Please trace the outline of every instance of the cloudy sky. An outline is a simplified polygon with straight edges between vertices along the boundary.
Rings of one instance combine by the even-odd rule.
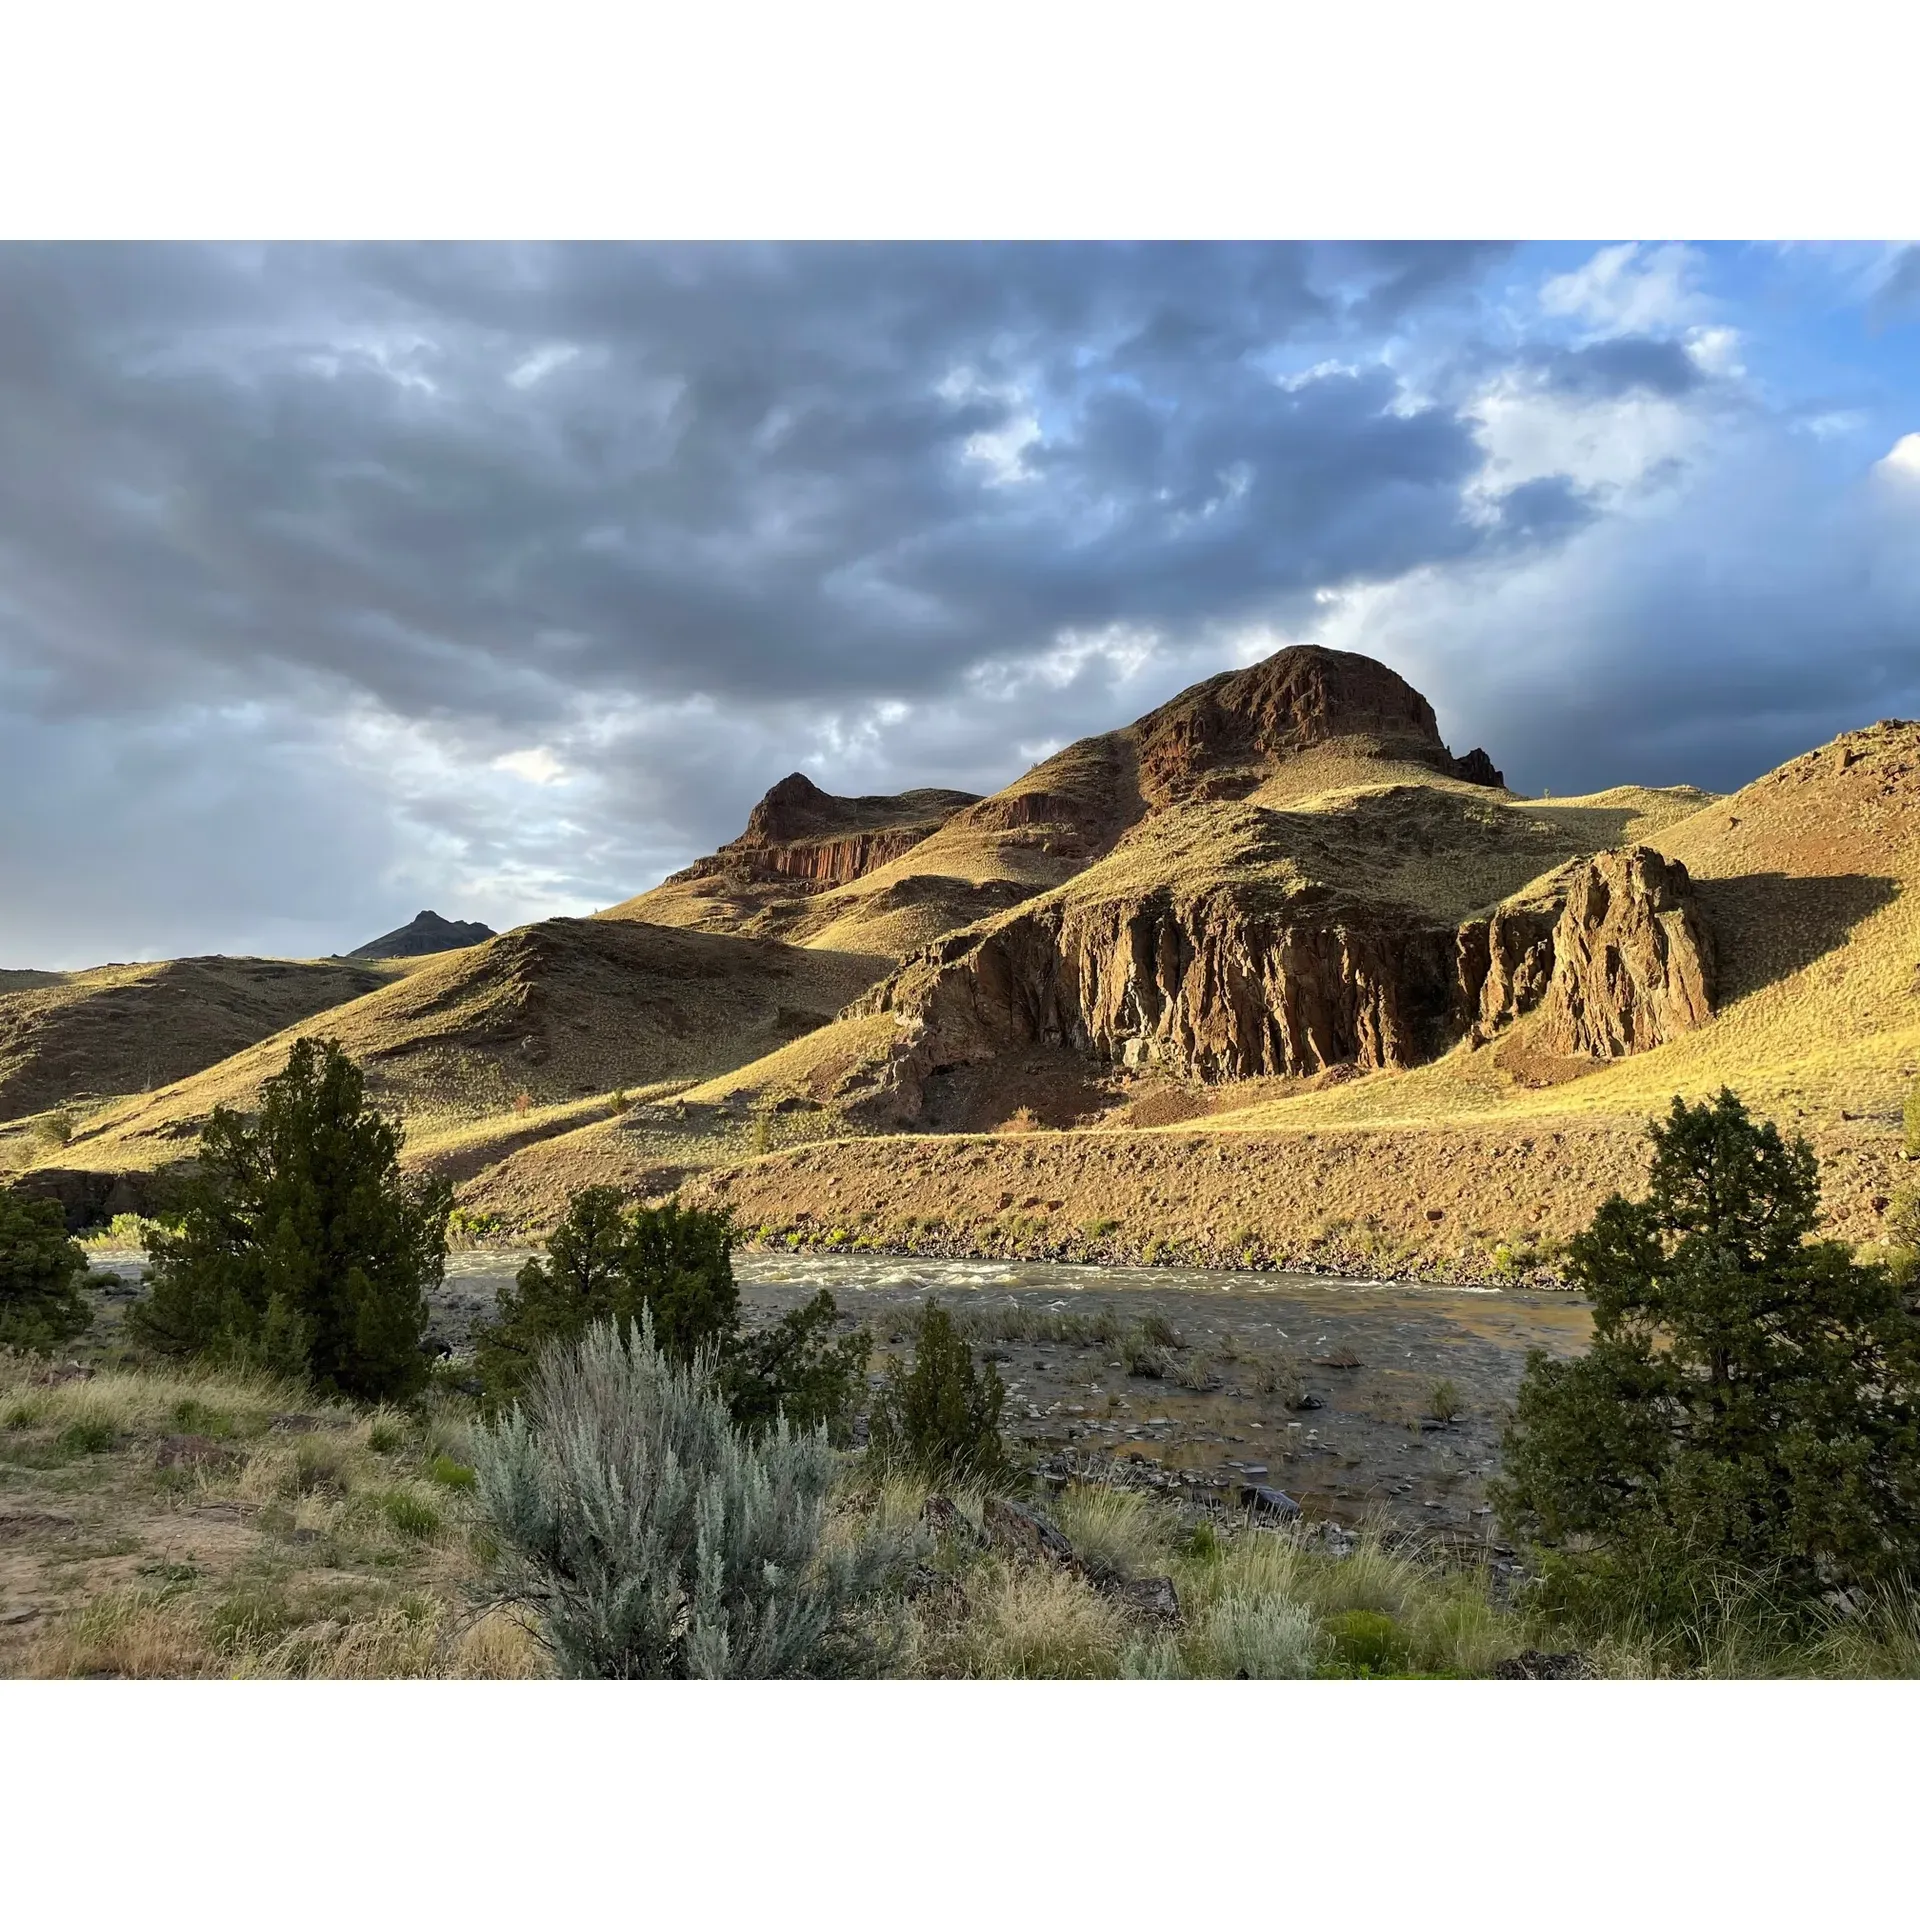
[[[330,953],[431,907],[500,926],[617,901],[736,832],[755,797],[794,767],[842,793],[938,784],[990,791],[1066,740],[1129,720],[1195,679],[1301,639],[1375,653],[1423,688],[1456,751],[1483,744],[1517,787],[1566,793],[1632,780],[1730,787],[1849,726],[1920,710],[1920,247],[1521,246],[0,247],[0,966],[62,966],[188,952]]]

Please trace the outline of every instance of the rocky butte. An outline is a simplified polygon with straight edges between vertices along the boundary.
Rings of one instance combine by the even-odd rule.
[[[1042,1044],[1108,1064],[1162,1067],[1203,1081],[1415,1066],[1468,1037],[1485,1041],[1524,1012],[1545,1008],[1533,1045],[1579,1060],[1641,1051],[1712,1017],[1716,958],[1685,867],[1643,846],[1573,855],[1574,836],[1551,817],[1516,808],[1484,751],[1453,755],[1425,698],[1389,669],[1366,657],[1303,646],[1201,684],[1099,744],[1115,775],[1108,821],[1077,823],[1109,850],[1042,896],[920,950],[850,1012],[892,1014],[903,1036],[860,1099],[871,1117],[911,1122],[928,1076]]]

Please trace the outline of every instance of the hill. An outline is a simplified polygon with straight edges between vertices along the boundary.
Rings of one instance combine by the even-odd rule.
[[[1365,656],[1297,646],[1248,669],[1214,676],[1123,729],[1074,743],[985,800],[944,790],[846,802],[822,794],[796,773],[765,796],[739,840],[608,914],[780,937],[800,944],[900,957],[1059,885],[1107,854],[1135,822],[1191,800],[1243,797],[1306,756],[1313,764],[1309,786],[1323,788],[1355,774],[1380,779],[1396,769],[1497,788],[1501,777],[1481,750],[1457,759],[1444,746],[1430,704],[1398,676]]]
[[[1467,1031],[1438,1057],[1405,1070],[1258,1075],[1216,1085],[1169,1079],[1092,1117],[1094,1124],[992,1137],[867,1139],[780,1153],[702,1175],[695,1190],[726,1200],[746,1223],[805,1240],[848,1221],[872,1244],[1104,1258],[1181,1257],[1235,1264],[1279,1263],[1481,1279],[1521,1272],[1587,1219],[1608,1190],[1637,1188],[1645,1160],[1644,1124],[1677,1094],[1699,1099],[1731,1084],[1756,1108],[1815,1143],[1830,1230],[1872,1247],[1893,1193],[1912,1178],[1900,1150],[1900,1109],[1920,1058],[1920,723],[1891,721],[1845,735],[1722,799],[1621,793],[1523,805],[1528,814],[1605,824],[1622,816],[1645,855],[1687,875],[1694,940],[1714,957],[1710,1017],[1630,1049],[1619,1039],[1568,1055],[1570,998],[1552,996],[1552,972],[1565,961],[1589,965],[1612,903],[1556,886],[1507,904],[1559,907],[1529,950],[1546,966],[1496,1033]],[[1616,952],[1619,977],[1632,984],[1631,952]],[[1006,1060],[1014,1075],[1041,1049]]]
[[[1074,744],[984,800],[946,790],[842,800],[793,775],[770,792],[739,838],[658,888],[586,921],[554,921],[406,966],[407,977],[307,1021],[366,1059],[376,1092],[409,1115],[413,1158],[461,1179],[466,1203],[537,1228],[587,1179],[722,1198],[756,1231],[920,1250],[1315,1264],[1476,1279],[1523,1269],[1641,1166],[1646,1117],[1724,1083],[1817,1142],[1836,1228],[1871,1242],[1898,1174],[1898,1108],[1920,1050],[1920,725],[1894,721],[1848,735],[1723,798],[1687,786],[1536,800],[1510,791],[1483,752],[1452,753],[1424,697],[1376,661],[1297,647],[1193,688],[1127,727]],[[67,1154],[76,1169],[146,1168],[182,1153],[215,1098],[244,1102],[285,1055],[283,1033],[197,1075],[88,1120]],[[613,1087],[637,1090],[631,1110],[609,1109]]]
[[[301,1035],[334,1038],[365,1065],[373,1096],[405,1117],[416,1140],[492,1122],[519,1123],[517,1110],[575,1105],[575,1125],[590,1116],[576,1105],[585,1096],[722,1072],[826,1022],[873,981],[881,966],[870,960],[638,923],[555,918],[419,964],[378,992],[318,1015],[154,1093],[127,1100],[89,1123],[60,1157],[74,1169],[150,1167],[181,1155],[217,1102],[246,1108]]]
[[[482,923],[449,921],[431,910],[423,910],[408,924],[354,949],[346,957],[352,959],[383,959],[425,956],[472,946],[494,937],[494,931]]]
[[[899,858],[979,796],[954,790],[920,789],[892,796],[839,797],[825,793],[797,771],[775,785],[753,809],[742,835],[654,888],[598,916],[760,937],[803,940],[836,916],[814,911],[819,897]]]
[[[1708,802],[1698,789],[1618,790],[1577,803],[1531,802],[1510,793],[1484,753],[1451,754],[1423,697],[1378,662],[1319,648],[1295,648],[1192,689],[1125,729],[1069,748],[993,798],[960,812],[900,859],[813,903],[818,913],[897,891],[944,866],[947,878],[1024,896],[913,949],[858,1010],[893,1021],[872,1030],[876,1053],[849,1065],[830,1095],[866,1122],[923,1125],[932,1080],[953,1125],[996,1117],[1007,1066],[1053,1074],[1032,1049],[1064,1050],[1091,1071],[1157,1069],[1207,1082],[1418,1065],[1470,1034],[1487,1040],[1548,994],[1557,1010],[1547,1029],[1568,1058],[1649,1044],[1710,1016],[1712,955],[1684,873],[1624,848]],[[1569,908],[1586,917],[1606,887],[1620,910],[1598,927],[1599,948],[1555,963],[1555,939]],[[790,1064],[776,1057],[749,1071],[773,1082]],[[1638,983],[1631,1008],[1613,1005],[1626,981]],[[808,1049],[808,1082],[819,1092],[817,1049]],[[814,944],[852,944],[839,925]]]
[[[372,968],[344,964],[210,956],[170,961],[101,967],[69,974],[0,975],[0,1120],[12,1120],[75,1100],[94,1100],[157,1088],[202,1070],[279,1030],[377,989],[386,977]]]

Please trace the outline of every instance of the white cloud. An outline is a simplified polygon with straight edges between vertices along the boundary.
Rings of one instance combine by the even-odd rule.
[[[1685,343],[1687,353],[1701,372],[1712,378],[1738,379],[1747,371],[1738,356],[1742,337],[1737,329],[1722,325],[1693,327],[1687,333]]]
[[[1874,471],[1907,484],[1920,483],[1920,432],[1910,432],[1899,439],[1888,453],[1877,464]]]
[[[571,344],[559,343],[542,347],[526,357],[507,375],[508,383],[519,391],[529,389],[563,366],[578,357],[579,349]]]
[[[1662,395],[1636,392],[1595,400],[1543,389],[1518,376],[1506,375],[1485,390],[1470,410],[1487,462],[1469,492],[1469,506],[1490,517],[1496,497],[1529,481],[1563,475],[1583,490],[1626,492],[1695,451],[1707,434],[1707,422],[1680,402]]]
[[[945,375],[934,390],[952,405],[986,398],[1002,402],[1014,409],[1000,427],[970,435],[962,448],[963,456],[986,469],[986,484],[998,487],[1029,481],[1037,477],[1024,463],[1025,450],[1042,439],[1042,428],[1027,393],[1016,384],[987,382],[973,368],[957,368]]]
[[[1118,623],[1094,632],[1064,631],[1043,652],[1016,659],[997,659],[978,663],[965,676],[970,691],[990,701],[1011,701],[1027,698],[1044,690],[1061,691],[1090,678],[1119,686],[1136,679],[1161,650],[1163,636],[1151,629]]]
[[[1673,331],[1697,317],[1701,304],[1693,286],[1700,262],[1690,248],[1677,242],[1648,247],[1636,242],[1601,248],[1580,268],[1544,281],[1538,298],[1545,314],[1588,321],[1599,335]]]
[[[493,767],[530,784],[544,787],[568,778],[568,769],[547,746],[512,751],[498,756],[490,763]]]

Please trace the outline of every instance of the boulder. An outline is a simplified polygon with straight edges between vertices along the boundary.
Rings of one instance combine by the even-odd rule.
[[[1302,1513],[1300,1505],[1282,1491],[1270,1487],[1247,1485],[1239,1489],[1240,1504],[1247,1508],[1256,1523],[1290,1522]]]
[[[1120,1580],[1107,1587],[1107,1591],[1126,1611],[1161,1626],[1178,1627],[1182,1618],[1174,1583],[1170,1576],[1160,1575],[1140,1579]]]
[[[43,1165],[20,1175],[11,1186],[21,1198],[56,1200],[60,1203],[68,1233],[85,1233],[110,1223],[117,1215],[130,1214],[157,1217],[169,1202],[177,1183],[163,1172],[104,1172]]]
[[[1496,1664],[1492,1671],[1495,1679],[1542,1680],[1578,1680],[1592,1677],[1592,1667],[1584,1655],[1577,1651],[1552,1652],[1531,1648]]]
[[[977,1549],[985,1544],[985,1537],[949,1497],[937,1493],[929,1496],[923,1506],[921,1520],[936,1540],[958,1540],[969,1549]]]
[[[1010,1499],[989,1496],[983,1507],[983,1518],[990,1543],[1002,1549],[1024,1556],[1044,1558],[1071,1569],[1078,1566],[1078,1557],[1070,1541],[1050,1521],[1030,1507]]]

